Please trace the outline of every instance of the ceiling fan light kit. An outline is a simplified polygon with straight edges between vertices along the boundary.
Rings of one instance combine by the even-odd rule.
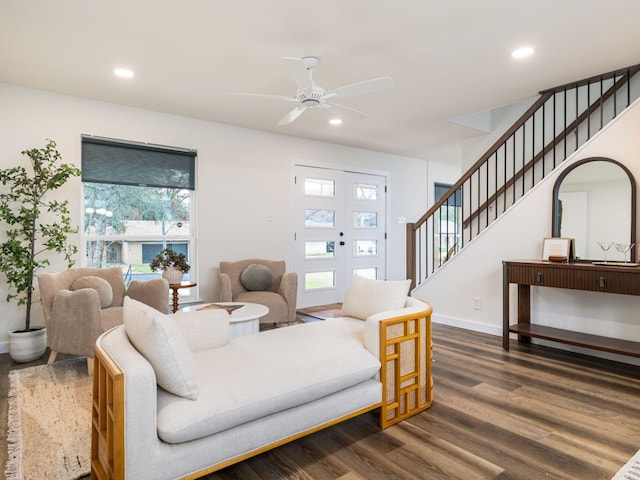
[[[289,97],[285,96],[253,93],[235,93],[237,94],[293,102],[299,104],[279,121],[277,125],[287,125],[292,123],[307,109],[316,107],[328,110],[335,116],[347,120],[355,121],[367,118],[364,113],[346,106],[327,101],[333,98],[343,98],[380,91],[393,87],[393,79],[389,76],[376,78],[344,86],[327,92],[313,81],[312,71],[319,65],[319,57],[308,56],[303,58],[285,57],[285,61],[289,69],[291,76],[297,87],[296,95]]]
[[[311,70],[317,66],[318,66],[320,61],[318,57],[312,56],[308,56],[301,59],[308,70]],[[295,58],[291,57],[285,57],[294,60],[298,60]]]

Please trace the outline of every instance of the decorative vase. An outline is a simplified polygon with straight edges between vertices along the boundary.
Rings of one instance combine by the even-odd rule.
[[[11,358],[17,362],[30,362],[39,358],[44,354],[47,346],[47,333],[45,327],[35,327],[28,331],[17,331],[8,333],[9,339],[9,353]]]
[[[183,276],[183,272],[177,268],[171,267],[167,267],[169,268],[164,269],[162,275],[171,285],[180,284],[182,280]]]

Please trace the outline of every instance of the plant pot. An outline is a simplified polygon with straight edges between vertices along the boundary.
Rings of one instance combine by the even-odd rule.
[[[35,327],[27,331],[17,331],[8,333],[9,339],[9,353],[11,358],[17,362],[30,362],[39,358],[44,354],[47,346],[47,333],[45,327]]]
[[[169,267],[163,270],[162,276],[168,281],[168,283],[173,285],[181,283],[183,276],[183,272],[177,268]]]

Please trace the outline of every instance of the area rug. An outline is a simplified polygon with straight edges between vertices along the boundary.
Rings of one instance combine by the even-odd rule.
[[[640,450],[620,469],[612,479],[613,480],[636,480],[640,478]]]
[[[87,362],[84,357],[56,362],[50,366],[45,365],[14,370],[9,373],[8,426],[8,455],[5,475],[8,480],[65,480],[76,479],[90,472],[91,400],[91,378],[87,372]]]

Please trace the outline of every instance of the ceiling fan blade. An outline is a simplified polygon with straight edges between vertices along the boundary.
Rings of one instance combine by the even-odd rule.
[[[272,100],[280,100],[292,102],[297,102],[298,100],[294,97],[279,95],[264,94],[256,93],[233,92],[229,92],[229,94],[236,95],[245,96],[258,97],[267,99]]]
[[[358,121],[362,120],[366,118],[366,114],[352,108],[341,105],[330,103],[324,103],[319,105],[322,108],[328,109],[334,114],[343,118],[350,121]]]
[[[374,92],[394,87],[393,79],[389,76],[386,76],[368,80],[348,85],[331,90],[326,93],[325,98],[333,97],[336,96],[342,98]]]
[[[306,107],[300,106],[292,110],[279,121],[277,125],[280,126],[287,125],[291,123],[301,115],[306,109]]]
[[[299,89],[303,89],[312,90],[313,86],[310,72],[307,68],[302,58],[284,57],[292,77]]]

